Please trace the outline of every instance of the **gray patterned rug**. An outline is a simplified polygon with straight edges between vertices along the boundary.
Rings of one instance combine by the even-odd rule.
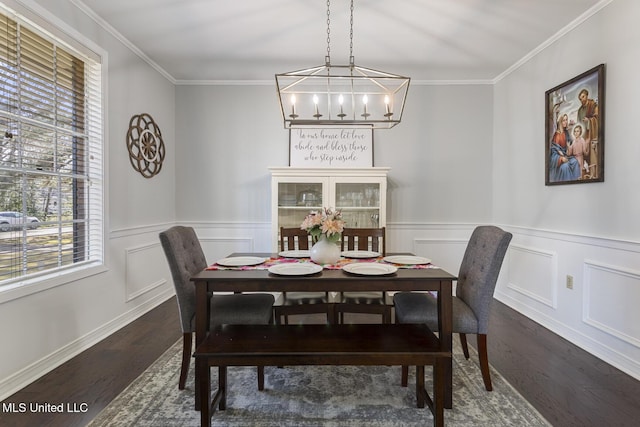
[[[256,368],[229,367],[229,392],[226,411],[215,411],[212,421],[213,426],[292,426],[299,427],[322,426],[396,426],[400,427],[432,425],[432,416],[427,408],[417,409],[415,402],[415,369],[410,369],[409,385],[406,389],[400,386],[400,367],[302,366],[298,367],[265,367],[265,391],[257,391]],[[193,410],[193,362],[186,389],[181,391],[177,388],[181,355],[181,342],[178,342],[155,362],[90,423],[91,427],[125,427],[200,426],[199,413]],[[491,370],[494,392],[485,392],[476,355],[472,347],[470,360],[466,360],[456,342],[453,366],[453,409],[445,410],[445,426],[510,426],[527,427],[550,426],[495,370]],[[430,368],[426,366],[427,378],[427,391],[431,391]],[[217,384],[217,368],[212,373],[212,384]]]

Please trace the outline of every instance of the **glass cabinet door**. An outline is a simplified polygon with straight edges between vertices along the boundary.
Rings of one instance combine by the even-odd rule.
[[[381,201],[380,196],[381,190],[379,182],[339,182],[335,184],[335,193],[336,207],[342,211],[342,215],[347,227],[354,228],[376,228],[380,226],[380,217]]]
[[[277,187],[278,201],[278,227],[299,227],[303,221],[306,215],[313,211],[321,211],[324,205],[326,195],[324,190],[325,186],[322,182],[279,182]]]
[[[387,175],[390,168],[382,167],[360,168],[309,168],[271,167],[272,221],[272,248],[278,253],[280,227],[299,228],[307,214],[314,212],[321,213],[324,208],[340,209],[347,228],[376,228],[386,226],[386,207]]]

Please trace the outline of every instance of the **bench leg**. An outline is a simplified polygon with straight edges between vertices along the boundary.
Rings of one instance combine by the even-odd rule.
[[[407,387],[408,385],[408,366],[404,365],[402,367],[401,379],[401,383],[402,387]]]
[[[211,424],[211,416],[210,412],[211,406],[211,385],[210,370],[206,361],[200,359],[196,359],[196,367],[198,375],[195,376],[198,380],[197,384],[198,392],[196,395],[196,407],[200,410],[201,416],[201,427],[209,427]]]
[[[258,385],[258,389],[259,391],[263,391],[264,389],[264,366],[257,366],[257,373]]]
[[[197,412],[201,410],[201,387],[202,379],[199,375],[205,375],[201,365],[204,362],[196,358],[195,361],[195,367],[194,390],[194,408]]]
[[[425,387],[424,366],[416,366],[416,395],[418,408],[424,408],[426,404],[432,413],[434,421],[434,427],[444,427],[444,414],[446,390],[446,371],[447,365],[446,360],[451,360],[437,357],[433,366],[433,398],[430,397]]]
[[[424,365],[416,366],[416,390],[417,408],[425,408],[425,400],[426,396],[425,384]]]
[[[443,376],[445,384],[444,401],[444,407],[448,409],[452,408],[453,393],[452,384],[452,371],[453,367],[452,361],[452,357],[448,357],[445,361],[441,361],[444,366],[443,371],[444,371]]]
[[[447,362],[442,358],[437,358],[435,362],[433,379],[434,383],[434,387],[433,391],[434,397],[434,408],[433,412],[434,418],[434,427],[444,427],[444,413],[446,389],[446,382]],[[447,360],[452,361],[449,357]]]
[[[228,371],[226,366],[219,366],[219,388],[218,393],[221,393],[219,402],[218,404],[219,410],[226,410],[227,384],[227,371]]]
[[[339,322],[338,313],[335,306],[338,305],[334,303],[330,303],[329,305],[328,303],[327,319],[327,323],[332,324],[337,324],[341,322]]]

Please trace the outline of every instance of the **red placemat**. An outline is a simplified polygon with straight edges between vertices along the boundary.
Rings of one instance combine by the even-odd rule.
[[[271,257],[261,264],[248,266],[237,266],[231,267],[219,265],[215,263],[207,267],[207,270],[265,270],[274,265],[289,263],[298,263],[313,262],[308,258],[297,258]],[[327,264],[323,265],[323,268],[331,270],[336,270],[341,269],[345,265],[353,263],[371,262],[375,262],[394,265],[398,268],[411,269],[417,269],[438,268],[432,264],[401,264],[387,263],[381,256],[374,258],[359,259],[353,258],[340,258],[340,260],[334,264]]]

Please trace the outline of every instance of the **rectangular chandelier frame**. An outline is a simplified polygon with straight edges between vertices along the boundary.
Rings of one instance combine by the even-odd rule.
[[[332,65],[328,63],[324,65],[275,75],[280,106],[285,128],[313,128],[329,126],[357,127],[386,129],[391,128],[400,123],[410,82],[410,78],[354,65]]]

